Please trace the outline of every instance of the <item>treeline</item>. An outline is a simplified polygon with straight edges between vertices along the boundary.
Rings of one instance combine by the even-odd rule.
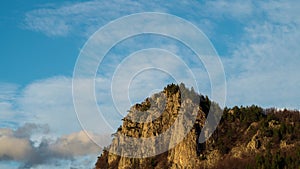
[[[190,89],[186,87],[184,83],[180,83],[179,85],[173,83],[168,85],[164,88],[164,92],[166,92],[168,96],[176,93],[179,92],[181,99],[191,99],[193,103],[198,104],[201,108],[203,112],[207,115],[211,109],[212,110],[220,109],[219,105],[215,102],[211,101],[208,97],[201,94],[198,94],[192,86]]]

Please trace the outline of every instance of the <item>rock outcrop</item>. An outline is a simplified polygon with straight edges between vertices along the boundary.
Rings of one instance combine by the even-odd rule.
[[[273,160],[273,156],[265,156],[269,153],[272,154],[277,153],[278,156],[289,153],[292,159],[297,158],[297,152],[300,158],[300,134],[295,134],[294,130],[300,129],[300,115],[298,111],[288,113],[292,114],[287,119],[273,109],[268,112],[256,106],[244,107],[225,108],[223,116],[217,129],[211,137],[204,143],[199,143],[198,139],[205,122],[210,108],[213,110],[221,110],[217,104],[211,101],[206,97],[195,93],[193,89],[186,89],[184,85],[176,85],[172,84],[165,87],[163,91],[153,95],[140,104],[137,104],[131,107],[127,116],[123,119],[123,123],[113,135],[114,137],[110,146],[103,151],[96,164],[96,169],[112,169],[117,168],[122,169],[139,168],[143,169],[152,168],[169,168],[173,169],[198,168],[268,168],[267,164]],[[290,168],[296,166],[300,163],[292,163],[284,161],[276,161],[275,166]],[[283,123],[280,118],[285,119]],[[276,147],[281,148],[279,152]]]

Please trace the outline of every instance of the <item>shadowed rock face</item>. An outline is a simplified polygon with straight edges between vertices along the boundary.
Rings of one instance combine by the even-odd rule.
[[[114,137],[110,146],[103,151],[96,164],[96,169],[117,168],[123,169],[132,168],[222,168],[263,168],[269,159],[273,160],[273,156],[267,158],[271,159],[262,158],[268,153],[277,153],[278,159],[281,154],[290,154],[291,159],[296,158],[299,150],[299,160],[300,158],[300,134],[295,134],[295,130],[300,128],[300,116],[298,111],[288,111],[283,114],[273,109],[264,110],[256,106],[242,108],[235,107],[231,109],[226,108],[220,123],[217,129],[214,133],[205,143],[199,144],[198,139],[202,128],[205,122],[209,109],[213,110],[220,109],[217,104],[191,90],[186,89],[182,83],[180,86],[172,84],[165,87],[163,91],[153,95],[141,103],[131,107],[127,116],[123,119],[123,123],[113,135]],[[274,166],[284,165],[288,168],[293,165],[300,165],[300,162],[295,164],[291,162],[289,167],[288,162],[276,161],[276,157]],[[274,134],[277,130],[281,133],[279,138]],[[140,142],[141,139],[146,139],[149,141]],[[287,128],[294,131],[287,131]],[[285,117],[289,114],[288,118]]]

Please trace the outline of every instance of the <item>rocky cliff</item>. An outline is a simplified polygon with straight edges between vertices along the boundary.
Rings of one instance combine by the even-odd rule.
[[[105,168],[118,168],[122,169],[133,168],[224,168],[266,168],[270,167],[285,168],[300,167],[300,135],[296,131],[300,129],[300,115],[298,111],[278,111],[274,109],[263,109],[257,106],[243,107],[225,108],[223,116],[217,129],[211,137],[204,143],[199,143],[198,139],[210,108],[212,111],[221,110],[217,104],[211,101],[206,97],[195,93],[193,89],[189,90],[183,84],[179,85],[172,84],[165,87],[163,91],[153,95],[140,104],[137,104],[130,108],[127,116],[123,119],[123,123],[113,135],[114,137],[110,146],[103,151],[96,164],[96,169]],[[289,159],[284,158],[288,153]]]

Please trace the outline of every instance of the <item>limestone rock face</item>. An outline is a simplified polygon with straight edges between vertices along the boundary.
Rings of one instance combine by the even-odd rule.
[[[170,85],[161,92],[153,95],[140,104],[137,104],[131,107],[128,114],[123,120],[123,124],[114,135],[112,143],[103,153],[96,164],[96,168],[119,168],[121,169],[132,168],[193,168],[201,163],[199,151],[198,137],[206,119],[206,115],[201,108],[199,104],[200,96],[195,93],[185,88],[181,88],[176,85]],[[142,144],[138,140],[139,138],[153,140]],[[158,139],[157,138],[163,135],[164,136]],[[135,147],[137,145],[141,145],[143,146]]]

